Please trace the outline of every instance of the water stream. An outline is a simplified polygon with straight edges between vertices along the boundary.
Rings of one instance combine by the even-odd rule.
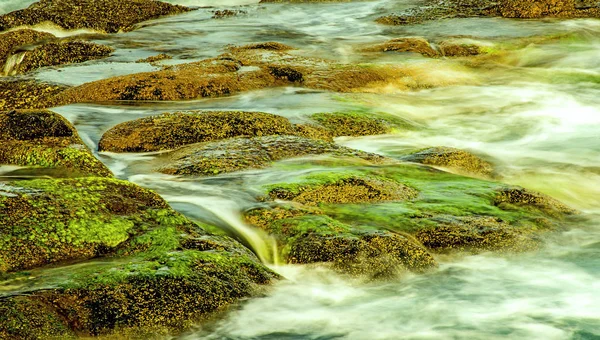
[[[377,136],[336,139],[342,145],[394,157],[409,149],[440,145],[472,150],[493,160],[503,181],[550,194],[590,216],[589,222],[549,239],[541,251],[523,255],[484,254],[444,259],[438,271],[424,275],[406,275],[390,282],[365,283],[334,274],[322,268],[284,265],[278,263],[273,240],[241,222],[242,211],[260,205],[253,194],[260,184],[295,175],[283,166],[200,179],[159,175],[152,171],[155,154],[125,154],[101,153],[97,156],[118,176],[157,191],[178,210],[196,220],[218,226],[253,249],[262,260],[288,279],[277,284],[267,296],[251,300],[219,320],[180,337],[188,339],[600,339],[600,57],[600,20],[519,20],[479,18],[445,20],[397,28],[377,25],[372,21],[377,15],[409,6],[419,1],[373,1],[312,4],[259,4],[253,0],[226,0],[216,6],[212,0],[171,0],[167,2],[203,7],[197,11],[144,23],[136,31],[94,38],[117,49],[109,59],[38,71],[35,78],[74,85],[115,75],[153,70],[157,67],[132,61],[160,53],[168,53],[175,58],[166,63],[184,63],[218,55],[228,45],[264,41],[277,41],[299,47],[299,54],[332,59],[343,63],[358,62],[421,64],[430,78],[449,76],[469,78],[468,84],[406,92],[392,87],[368,93],[343,94],[292,88],[265,89],[223,98],[176,102],[93,105],[76,104],[53,109],[74,123],[86,143],[94,150],[103,132],[121,122],[160,113],[194,109],[263,111],[282,115],[295,122],[305,121],[308,114],[327,111],[356,110],[388,113],[402,118],[420,128]],[[451,60],[432,61],[419,55],[394,53],[375,55],[356,52],[355,47],[399,37],[416,35],[434,39],[463,35],[493,45],[500,40],[576,32],[583,38],[523,48],[505,63],[491,69],[468,69]],[[246,13],[232,18],[211,19],[213,10],[226,8],[240,9]],[[10,1],[0,6],[0,13],[27,5],[32,1]]]

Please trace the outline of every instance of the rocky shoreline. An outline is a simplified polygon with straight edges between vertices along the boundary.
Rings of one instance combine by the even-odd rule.
[[[0,16],[0,63],[6,66],[0,84],[0,163],[47,175],[31,180],[13,180],[0,176],[0,338],[72,338],[92,336],[140,336],[180,333],[246,299],[264,294],[274,282],[284,279],[259,260],[252,250],[230,236],[210,233],[219,227],[195,221],[173,210],[159,194],[118,178],[95,155],[96,151],[118,153],[159,153],[152,160],[153,172],[185,178],[197,178],[274,168],[289,172],[288,180],[260,184],[255,196],[256,206],[243,212],[243,221],[275,239],[279,259],[288,264],[323,265],[344,274],[371,280],[385,280],[406,272],[423,273],[437,269],[441,255],[484,252],[517,253],[539,249],[546,234],[566,229],[585,218],[575,210],[546,195],[500,182],[493,159],[464,150],[435,145],[417,150],[410,150],[392,158],[339,145],[336,138],[381,135],[420,128],[392,114],[354,111],[315,112],[300,120],[265,112],[201,110],[172,112],[126,121],[108,129],[98,142],[98,150],[90,150],[73,124],[51,108],[76,103],[179,101],[227,96],[264,88],[287,87],[342,93],[368,93],[389,84],[408,91],[475,82],[442,75],[434,79],[421,76],[419,64],[347,64],[303,55],[292,46],[275,41],[232,46],[219,56],[177,65],[159,64],[171,56],[162,54],[139,62],[157,63],[162,70],[111,77],[73,87],[39,81],[28,76],[37,69],[107,58],[116,49],[77,37],[63,38],[35,30],[35,25],[49,21],[64,29],[89,29],[108,34],[133,30],[139,22],[184,13],[193,9],[151,0],[90,1],[42,0],[25,9]],[[435,1],[421,8],[379,18],[379,24],[403,25],[443,18],[494,16],[511,18],[570,17],[600,17],[600,9],[584,1]],[[492,48],[459,38],[433,42],[421,37],[404,37],[366,46],[355,46],[355,50],[365,54],[416,53],[436,61],[442,59],[485,72],[486,65],[502,63],[519,45],[505,43]],[[217,11],[214,20],[239,14]]]

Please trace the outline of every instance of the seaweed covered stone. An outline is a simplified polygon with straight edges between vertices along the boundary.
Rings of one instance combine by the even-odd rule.
[[[46,168],[59,168],[69,172],[71,176],[81,175],[86,176],[112,176],[110,170],[93,155],[86,147],[73,126],[63,117],[53,112],[44,110],[24,110],[16,111],[0,111],[0,164],[4,164]]]
[[[41,41],[54,38],[52,34],[29,29],[21,29],[12,31],[0,34],[0,64],[4,69],[8,58],[10,57],[15,50],[22,46],[32,44]]]
[[[108,130],[102,137],[99,143],[99,150],[117,152],[140,152],[170,149],[189,144],[223,139],[241,136],[257,136],[294,134],[294,129],[292,125],[286,118],[268,113],[256,112],[224,111],[192,111],[188,112],[167,113],[157,116],[148,117],[122,123]]]
[[[309,117],[324,127],[335,137],[344,136],[364,136],[391,133],[394,129],[409,128],[410,124],[402,119],[392,115],[383,113],[376,113],[347,111],[348,112],[327,112],[314,114]]]
[[[436,262],[426,249],[417,243],[410,237],[387,231],[370,228],[366,226],[351,226],[340,222],[320,213],[316,210],[293,206],[278,206],[271,208],[262,208],[250,210],[246,214],[246,220],[250,223],[261,228],[276,238],[281,248],[281,255],[286,262],[299,264],[326,263],[331,265],[337,270],[349,275],[376,278],[382,278],[395,275],[405,270],[421,272],[436,266]]]
[[[115,49],[104,45],[83,41],[66,41],[51,42],[38,46],[31,50],[24,53],[22,60],[15,66],[12,72],[19,74],[28,72],[42,67],[77,63],[104,58],[110,55]]]
[[[356,230],[393,232],[407,237],[430,252],[451,252],[455,251],[476,252],[482,251],[511,252],[528,251],[539,247],[541,234],[564,229],[578,218],[574,210],[542,194],[493,182],[451,174],[420,165],[397,164],[350,168],[336,172],[315,165],[310,171],[290,176],[288,181],[263,185],[263,193],[270,205],[270,210],[263,209],[260,213],[248,212],[247,217],[250,222],[266,230],[273,230],[279,236],[279,229],[269,229],[274,220],[285,220],[288,225],[294,225],[307,216],[324,216]],[[381,186],[381,191],[365,190],[364,183],[375,179]],[[384,190],[404,193],[395,197]],[[341,185],[345,191],[330,190]],[[359,179],[363,181],[344,181],[344,179]],[[379,198],[375,193],[383,193]],[[347,188],[354,185],[354,189]]]
[[[362,49],[363,52],[407,52],[418,53],[428,57],[437,57],[439,54],[430,44],[425,38],[419,37],[405,37],[403,38],[398,38],[387,41],[383,43],[370,46]]]
[[[202,227],[174,211],[156,194],[128,182],[102,178],[82,178],[78,179],[20,181],[0,186],[0,218],[5,221],[0,242],[0,282],[10,284],[11,288],[0,293],[0,337],[8,338],[66,337],[108,335],[125,335],[137,337],[152,333],[178,332],[242,299],[256,294],[279,277],[262,265],[253,253],[231,238],[209,234]]]
[[[200,176],[213,175],[251,169],[258,169],[270,166],[276,161],[304,156],[329,155],[341,157],[362,159],[375,164],[393,161],[382,156],[351,149],[321,140],[310,139],[302,137],[285,135],[287,136],[239,137],[218,141],[194,144],[180,148],[159,158],[158,170],[163,173],[175,175],[193,175]]]
[[[49,21],[65,29],[91,29],[114,34],[120,30],[132,29],[133,24],[167,15],[183,13],[191,10],[186,7],[153,0],[41,0],[24,9],[19,10],[0,16],[0,31],[20,26],[34,25]]]
[[[376,20],[381,24],[396,25],[403,25],[419,23],[425,21],[452,18],[475,17],[488,16],[497,17],[529,19],[550,17],[569,18],[600,17],[600,5],[596,2],[584,0],[502,0],[498,1],[486,0],[465,0],[461,1],[449,0],[427,0],[423,6],[411,8],[400,13],[382,16]]]
[[[417,151],[405,156],[401,157],[402,160],[447,168],[451,169],[463,175],[472,175],[486,177],[493,177],[494,171],[492,164],[485,160],[469,152],[455,148],[445,147],[432,147]]]
[[[0,79],[0,111],[5,111],[23,109],[38,109],[47,108],[52,106],[52,98],[67,89],[67,86],[42,82],[38,82],[34,80],[16,79]]]

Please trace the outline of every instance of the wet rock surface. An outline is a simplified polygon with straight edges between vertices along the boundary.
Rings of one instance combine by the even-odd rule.
[[[140,152],[173,149],[183,145],[243,136],[285,135],[295,133],[292,125],[286,118],[272,114],[257,112],[239,112],[235,111],[213,112],[183,112],[145,118],[123,123],[112,128],[103,135],[99,143],[100,151],[125,152]]]
[[[583,3],[573,0],[536,0],[532,1],[512,0],[493,1],[489,0],[429,0],[424,5],[412,8],[401,13],[384,16],[377,19],[378,23],[390,25],[405,25],[418,23],[431,20],[454,18],[475,17],[488,16],[497,17],[531,19],[536,18],[552,17],[569,18],[600,17],[600,7],[598,3],[590,2]]]
[[[24,9],[16,11],[0,16],[0,31],[15,27],[27,25],[34,25],[49,21],[65,29],[90,29],[108,33],[113,33],[123,30],[132,29],[134,24],[166,15],[182,13],[191,10],[185,7],[152,0],[118,0],[41,0]]]
[[[22,79],[0,79],[0,110],[5,111],[20,109],[38,109],[52,107],[52,99],[57,95],[69,87],[63,85],[40,82],[34,80]]]
[[[17,289],[8,294],[0,293],[0,334],[3,338],[26,337],[38,338],[109,335],[117,332],[134,337],[180,331],[190,327],[195,321],[219,311],[240,299],[255,295],[265,286],[279,277],[263,266],[251,252],[228,237],[210,235],[199,226],[172,210],[158,195],[128,182],[110,179],[90,178],[83,179],[24,181],[2,186],[1,190],[12,195],[0,195],[0,217],[10,223],[1,225],[4,235],[0,241],[0,276],[4,282],[15,282]],[[45,264],[93,258],[102,259],[54,267],[39,267]],[[17,271],[28,268],[28,273]]]
[[[107,167],[94,157],[84,144],[74,127],[63,117],[51,111],[39,110],[30,110],[16,111],[0,111],[0,164],[7,164],[47,168],[61,168],[80,175],[113,176]]]
[[[40,32],[29,29],[17,30],[0,34],[0,64],[3,68],[3,72],[8,58],[14,53],[16,49],[22,46],[32,44],[41,41],[54,38],[52,34],[44,32]]]
[[[492,164],[485,160],[469,152],[455,148],[445,147],[433,147],[417,151],[401,158],[402,160],[407,161],[448,168],[452,169],[462,174],[489,177],[494,177],[494,170]]]
[[[339,157],[356,158],[375,163],[380,163],[393,161],[382,156],[351,149],[328,142],[295,136],[265,136],[251,138],[241,137],[212,142],[189,145],[172,152],[159,159],[159,163],[163,163],[157,168],[161,172],[174,175],[213,175],[251,169],[258,169],[268,167],[274,162],[280,160],[305,156],[324,155],[330,155]]]

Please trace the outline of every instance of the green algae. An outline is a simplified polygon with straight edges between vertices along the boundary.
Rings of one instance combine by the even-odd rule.
[[[334,137],[343,136],[362,136],[382,134],[386,134],[398,129],[403,130],[415,128],[410,123],[398,117],[384,113],[375,113],[360,111],[345,111],[343,112],[333,112],[317,113],[310,116],[310,118],[328,129]]]

